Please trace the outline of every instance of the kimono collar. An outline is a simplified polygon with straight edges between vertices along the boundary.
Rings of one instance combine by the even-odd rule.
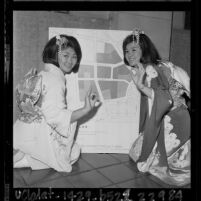
[[[56,65],[48,63],[45,63],[44,70],[48,72],[50,72],[57,76],[61,77],[61,80],[62,78],[65,82],[65,76],[63,72],[62,73],[61,69],[56,66]]]

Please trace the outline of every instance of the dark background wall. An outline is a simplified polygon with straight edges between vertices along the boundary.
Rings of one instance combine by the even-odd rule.
[[[190,66],[191,54],[191,35],[190,26],[191,28],[190,19],[190,12],[174,12],[173,15],[173,26],[171,38],[170,58],[170,59],[172,62],[186,70],[189,75],[190,75],[190,70],[191,70]]]

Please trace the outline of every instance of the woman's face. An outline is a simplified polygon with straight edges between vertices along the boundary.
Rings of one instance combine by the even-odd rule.
[[[137,43],[133,42],[129,43],[128,43],[126,47],[125,53],[125,57],[128,62],[130,66],[134,66],[141,61],[140,60],[140,59],[142,55],[142,52],[140,47]]]
[[[58,54],[58,61],[60,68],[63,72],[64,74],[69,73],[71,72],[77,62],[77,56],[75,50],[70,47],[68,47],[68,48],[61,51],[62,52]]]

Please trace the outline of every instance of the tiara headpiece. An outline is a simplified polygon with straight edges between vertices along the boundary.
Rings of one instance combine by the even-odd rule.
[[[136,43],[139,44],[139,39],[141,34],[145,34],[143,33],[145,32],[139,29],[135,29],[135,31],[134,29],[132,35],[133,33],[133,43],[134,41],[134,37],[136,37]]]
[[[58,53],[61,53],[61,50],[63,45],[68,43],[68,39],[67,41],[66,37],[62,37],[59,35],[57,35],[56,38],[56,44],[57,44],[59,48],[58,49]]]

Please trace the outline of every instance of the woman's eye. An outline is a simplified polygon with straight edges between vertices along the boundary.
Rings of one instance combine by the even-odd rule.
[[[130,49],[132,50],[128,51],[129,50],[125,51],[126,54],[128,54],[132,52],[135,52],[137,50],[135,49]]]

